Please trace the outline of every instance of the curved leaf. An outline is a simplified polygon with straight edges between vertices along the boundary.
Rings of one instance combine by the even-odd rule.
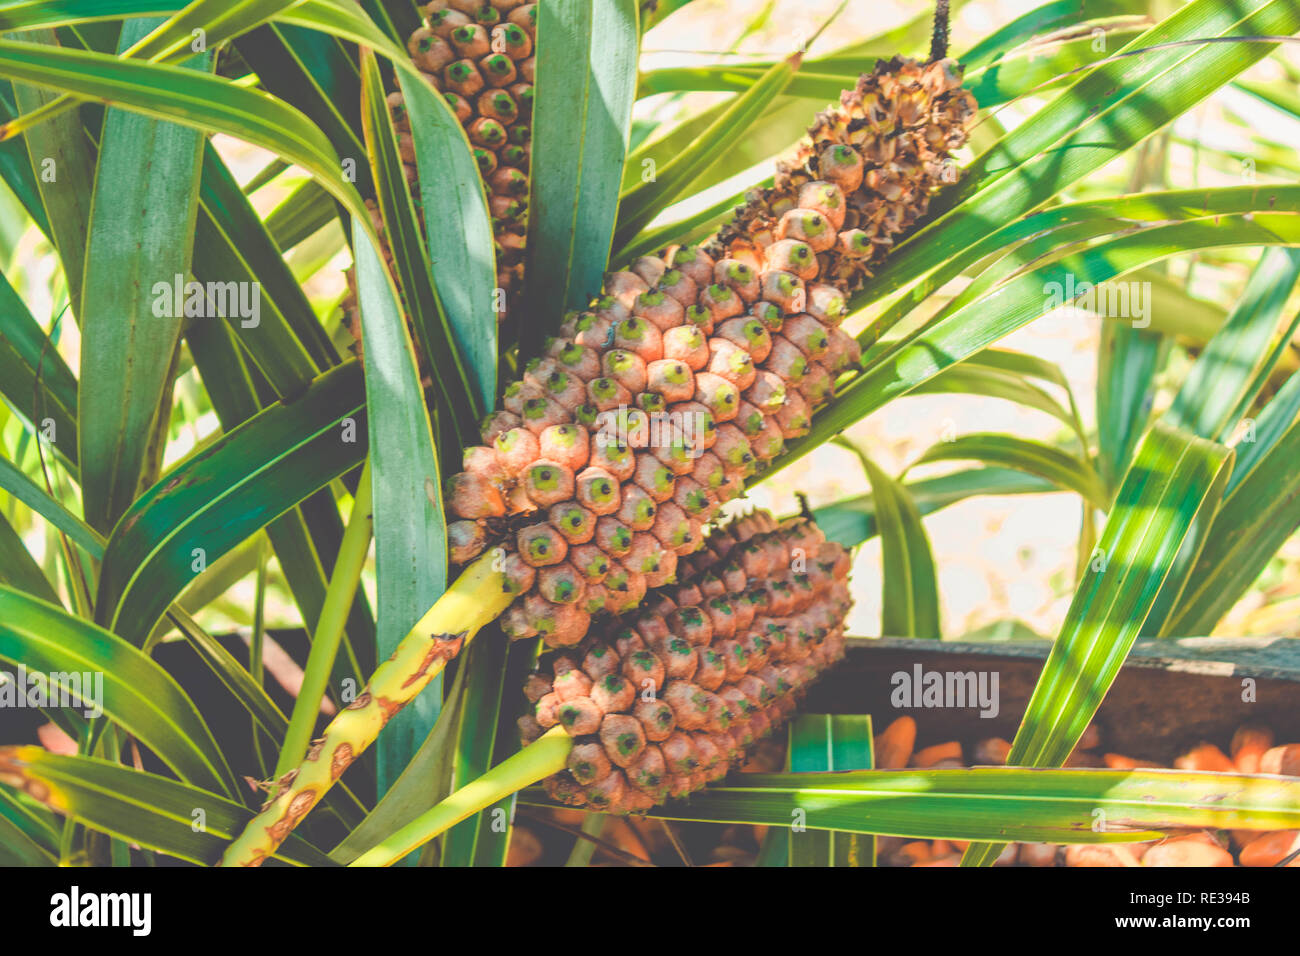
[[[1192,568],[1187,586],[1161,630],[1162,634],[1208,634],[1256,580],[1285,541],[1300,527],[1300,469],[1295,468],[1300,456],[1300,420],[1292,414],[1290,425],[1270,446],[1268,451],[1247,466],[1245,477],[1232,487],[1208,532],[1204,549]]]
[[[0,390],[11,406],[48,435],[47,417],[53,424],[54,446],[74,467],[77,463],[76,432],[77,400],[77,380],[63,358],[4,276],[0,273]],[[65,438],[61,445],[57,439],[60,434]]]
[[[96,560],[103,556],[104,542],[101,536],[64,507],[7,460],[0,456],[0,487],[41,515]]]
[[[592,4],[589,0],[551,0],[538,6],[537,93],[533,117],[534,136],[527,244],[526,323],[520,331],[521,349],[526,356],[538,352],[545,336],[557,329],[566,310],[583,307],[598,289],[607,266],[619,205],[620,182],[628,147],[639,40],[636,0]]]
[[[882,635],[941,639],[939,599],[933,555],[917,506],[904,489],[873,462],[866,453],[842,437],[836,442],[854,451],[860,459],[871,486],[875,519],[881,539],[883,571],[882,586]]]
[[[417,222],[376,59],[368,50],[362,57],[363,124],[367,151],[375,173],[379,206],[385,225],[385,236],[409,317],[432,368],[431,373],[440,401],[441,422],[447,437],[458,436],[461,444],[472,444],[477,436],[477,422],[483,412],[469,386],[469,379],[460,355],[453,349],[440,302],[429,269],[427,255]],[[395,342],[406,342],[405,349],[414,356],[403,322],[402,333]],[[417,405],[422,405],[418,374],[414,394]],[[359,261],[362,251],[354,248],[354,255]]]
[[[1004,495],[1042,493],[1056,490],[1054,485],[1046,480],[1014,470],[997,468],[977,468],[908,483],[902,486],[915,503],[920,514],[926,515],[968,498],[984,495]],[[866,494],[844,499],[813,509],[814,518],[828,538],[849,547],[855,547],[879,533],[875,502],[872,495]]]
[[[98,706],[112,720],[143,743],[184,780],[231,795],[236,792],[235,780],[206,724],[181,686],[157,663],[121,638],[47,603],[5,587],[0,587],[0,657],[27,668],[30,674],[45,674],[50,686],[81,701],[80,709],[93,711]],[[96,685],[92,690],[83,686],[83,674]]]
[[[42,794],[47,805],[88,827],[195,864],[208,865],[218,859],[228,842],[240,833],[254,812],[216,793],[125,766],[89,757],[56,755],[34,746],[0,748],[0,779]],[[294,833],[276,851],[275,858],[297,865],[330,866],[332,861]]]
[[[966,251],[989,237],[1001,226],[1047,202],[1065,188],[1116,157],[1187,110],[1272,50],[1269,44],[1246,42],[1239,44],[1212,44],[1192,49],[1165,49],[1116,61],[1087,75],[997,144],[965,178],[959,192],[942,193],[930,209],[936,218],[903,243],[868,286],[864,295],[879,298],[942,266],[960,269]],[[1134,40],[1128,47],[1218,35],[1286,35],[1300,29],[1300,11],[1288,3],[1253,0],[1245,8],[1259,10],[1232,27],[1238,7],[1227,8],[1214,0],[1194,0],[1150,32]],[[1157,67],[1168,67],[1172,56],[1177,65],[1159,74]],[[1097,135],[1097,123],[1104,124],[1104,134]]]
[[[56,605],[60,603],[60,599],[42,570],[26,547],[22,539],[4,516],[0,514],[0,584],[8,584],[15,588]]]
[[[1270,829],[1295,827],[1300,820],[1300,779],[1182,771],[1032,770],[1015,767],[983,767],[971,769],[870,771],[807,775],[747,774],[735,785],[712,785],[688,801],[674,801],[647,811],[650,818],[790,826],[795,810],[804,810],[808,827],[926,839],[984,840],[1091,844],[1130,842],[1161,838],[1168,829],[1193,827]],[[1094,830],[1097,809],[1104,811],[1108,827]]]
[[[1192,221],[1152,227],[1090,248],[1015,278],[986,297],[949,314],[896,343],[872,361],[867,370],[841,389],[834,400],[817,416],[809,434],[788,444],[784,453],[757,481],[779,470],[848,425],[1057,306],[1072,303],[1052,294],[1085,282],[1096,286],[1163,258],[1197,249],[1235,245],[1300,244],[1300,216],[1267,214]]]
[[[359,304],[364,318],[367,405],[371,429],[369,447],[373,484],[377,596],[377,639],[379,660],[388,658],[413,626],[445,590],[447,571],[446,529],[437,456],[410,343],[394,291],[382,263],[367,237],[354,226]],[[436,721],[441,701],[440,680],[436,680],[387,724],[379,739],[379,776],[381,793],[395,780]]]
[[[797,54],[773,66],[755,83],[728,103],[726,108],[694,141],[679,152],[647,156],[642,162],[651,162],[650,176],[623,193],[614,240],[616,246],[626,245],[665,207],[682,196],[695,177],[706,170],[729,149],[733,136],[750,125],[786,87],[799,68],[801,57]]]
[[[1145,436],[1120,488],[1098,544],[1039,678],[1007,758],[1008,765],[1031,767],[1058,766],[1066,759],[1095,714],[1137,636],[1186,540],[1197,537],[1218,509],[1231,467],[1231,450],[1158,423]],[[998,845],[973,844],[964,855],[963,865],[988,865],[1001,851]]]
[[[186,461],[138,499],[114,529],[105,552],[95,619],[132,643],[141,643],[164,611],[204,566],[333,480],[356,466],[364,457],[365,435],[362,429],[365,407],[359,364],[353,360],[323,374],[297,401],[272,405]]]
[[[197,204],[198,159],[203,139],[195,130],[111,108],[104,119],[89,222],[81,322],[82,338],[78,437],[83,507],[88,523],[106,533],[130,504],[145,473],[148,445],[169,378],[186,309],[170,295],[178,280],[189,272]],[[123,51],[148,34],[158,21],[135,19],[123,26],[119,50]],[[159,307],[159,287],[167,292],[166,307]],[[192,68],[205,70],[207,57],[199,57]]]
[[[1011,435],[991,433],[977,433],[962,436],[933,445],[914,461],[912,466],[930,462],[950,460],[970,460],[997,467],[1012,468],[1047,479],[1059,487],[1077,492],[1094,507],[1105,511],[1109,505],[1109,499],[1098,477],[1089,463],[1044,443]]]
[[[476,412],[494,407],[497,384],[498,317],[495,295],[494,241],[480,175],[463,129],[442,97],[421,79],[400,71],[398,79],[410,121],[420,179],[420,208],[426,228],[424,233],[440,319],[437,336],[429,329],[430,342],[447,351],[461,368],[458,380],[464,383],[464,400]]]
[[[26,131],[24,136],[32,169],[37,172],[37,183],[50,228],[51,239],[59,253],[73,316],[80,321],[88,226],[91,206],[91,185],[94,180],[94,154],[78,115],[65,113]],[[13,88],[17,107],[24,114],[40,109],[59,97],[46,89],[15,82]],[[40,30],[26,35],[35,43],[23,44],[53,53],[60,52],[53,30]],[[0,125],[1,131],[9,124]]]
[[[1296,332],[1296,319],[1286,327],[1279,327],[1283,308],[1300,274],[1300,250],[1274,247],[1266,250],[1254,269],[1243,293],[1224,325],[1196,361],[1166,415],[1166,422],[1209,439],[1223,441],[1230,435],[1241,409],[1248,406],[1260,382],[1257,373],[1268,355],[1268,345],[1280,335],[1283,342],[1289,342]]]

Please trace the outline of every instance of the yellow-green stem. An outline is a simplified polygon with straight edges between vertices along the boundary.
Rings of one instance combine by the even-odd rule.
[[[513,599],[498,568],[502,553],[494,548],[469,567],[410,631],[391,656],[377,668],[363,692],[335,717],[298,766],[281,777],[268,803],[227,848],[221,860],[221,866],[257,866],[268,858],[349,766],[373,742],[391,717],[412,701],[478,631],[501,614]]]
[[[572,739],[562,727],[556,726],[534,742],[472,782],[466,785],[353,861],[350,866],[389,866],[462,821],[526,787],[562,770],[572,747]]]
[[[322,700],[326,692],[348,616],[351,610],[373,534],[371,469],[368,459],[358,485],[351,514],[343,537],[313,637],[301,687],[295,701],[286,735],[278,757],[274,775],[277,779],[301,761],[308,748]]]
[[[598,844],[592,840],[578,838],[564,865],[569,868],[581,868],[589,865]],[[594,838],[598,838],[602,835],[608,816],[602,813],[588,813],[581,826],[581,832]]]

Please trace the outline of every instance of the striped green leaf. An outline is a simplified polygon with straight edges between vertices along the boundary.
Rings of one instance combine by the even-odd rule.
[[[872,360],[864,372],[841,389],[829,406],[820,413],[808,435],[792,442],[767,475],[793,461],[860,418],[1056,307],[1066,303],[1064,294],[1052,295],[1087,282],[1095,286],[1171,256],[1201,248],[1300,242],[1300,219],[1282,214],[1256,214],[1187,221],[1154,227],[1107,241],[1012,279],[988,298],[970,303],[901,339]]]
[[[1243,293],[1224,325],[1197,360],[1164,419],[1172,426],[1181,428],[1208,439],[1222,441],[1229,437],[1241,411],[1249,405],[1261,383],[1258,373],[1269,354],[1268,345],[1273,341],[1289,342],[1296,333],[1299,317],[1282,326],[1282,310],[1300,274],[1300,250],[1275,247],[1266,250],[1254,269]]]
[[[237,791],[235,780],[207,725],[182,687],[150,658],[121,638],[43,601],[5,587],[0,587],[0,658],[25,667],[29,673],[45,675],[51,688],[57,688],[61,702],[68,693],[86,711],[101,707],[106,716],[144,744],[183,780],[233,796]],[[94,690],[85,689],[87,678],[94,684]]]
[[[365,53],[362,60],[365,141],[378,189],[379,206],[385,223],[385,236],[393,256],[394,269],[413,328],[432,367],[431,372],[437,394],[445,444],[452,445],[457,436],[462,444],[471,444],[477,434],[477,423],[483,407],[473,399],[478,394],[470,391],[468,374],[451,341],[434,282],[404,172],[395,131],[391,122],[377,62],[373,54]],[[415,381],[416,395],[420,394],[418,374]],[[409,341],[405,348],[414,355]],[[452,459],[443,464],[459,464]]]
[[[908,483],[902,487],[915,503],[920,514],[926,515],[968,498],[983,495],[1007,495],[1041,493],[1055,490],[1055,486],[1047,480],[1015,470],[996,468],[976,468]],[[814,518],[827,537],[848,547],[855,547],[879,533],[874,496],[867,494],[844,499],[813,509]]]
[[[863,450],[846,439],[839,438],[836,443],[853,450],[859,457],[871,487],[875,521],[881,538],[883,571],[882,584],[882,633],[890,636],[932,638],[942,637],[936,570],[933,556],[918,508],[905,489],[876,465]]]
[[[74,467],[77,460],[76,440],[77,382],[71,370],[5,277],[0,273],[0,392],[8,402],[39,430],[53,435],[53,445]]]
[[[219,858],[229,841],[235,838],[252,818],[255,812],[213,791],[99,759],[56,755],[34,746],[0,748],[0,780],[42,791],[48,804],[71,819],[93,829],[194,864],[209,865]],[[275,853],[275,858],[295,865],[330,866],[329,859],[296,834],[291,834]]]
[[[1295,827],[1300,821],[1300,782],[1293,778],[1171,771],[1043,770],[1000,767],[968,769],[871,771],[810,775],[745,774],[735,785],[713,785],[688,801],[676,801],[647,811],[648,817],[675,820],[789,826],[797,810],[803,810],[810,828],[891,835],[921,839],[984,840],[1091,844],[1131,842],[1161,838],[1168,829],[1193,827],[1268,830]],[[1108,827],[1094,830],[1098,810],[1104,812]]]
[[[1286,430],[1273,438],[1264,429],[1274,423],[1261,416],[1256,440],[1238,446],[1240,455],[1253,455],[1246,463],[1240,457],[1222,507],[1208,530],[1204,549],[1193,565],[1187,585],[1159,632],[1163,635],[1208,634],[1257,579],[1285,541],[1300,527],[1300,471],[1295,467],[1300,453],[1300,420],[1293,404],[1285,409]],[[1280,393],[1274,402],[1300,394],[1296,378],[1289,393]],[[1255,454],[1254,446],[1267,441],[1267,452]]]
[[[1232,452],[1227,448],[1157,423],[1145,436],[1119,490],[1093,558],[1081,582],[1028,705],[1007,759],[1009,766],[1057,767],[1065,760],[1092,719],[1137,636],[1186,540],[1197,538],[1218,509],[1231,468]],[[969,847],[962,864],[988,865],[1002,849],[996,845],[979,844]]]
[[[140,643],[179,593],[212,561],[359,463],[365,452],[364,411],[358,362],[349,362],[322,375],[296,402],[270,406],[170,472],[137,500],[114,529],[105,550],[95,620],[132,643]]]
[[[82,291],[95,164],[93,149],[88,141],[79,115],[65,113],[27,131],[24,136],[30,161],[48,220],[50,237],[59,254],[73,317],[80,321]],[[16,105],[21,114],[31,112],[58,98],[50,89],[16,82],[13,87]],[[58,42],[52,30],[41,30],[24,35],[25,46],[37,45],[49,52],[56,51]],[[5,126],[0,126],[0,139],[8,138],[3,135]],[[23,77],[11,75],[15,81]]]
[[[508,645],[502,641],[475,641],[467,653],[464,692],[458,702],[452,769],[451,789],[456,790],[487,772],[492,765],[494,752],[498,747],[499,715],[506,687]],[[503,855],[508,843],[508,826],[503,830],[499,825],[511,821],[512,807],[493,806],[483,810],[449,830],[443,841],[440,863],[443,867],[475,865],[480,852],[487,855],[495,848],[497,855]]]
[[[1163,335],[1120,322],[1105,322],[1102,326],[1098,353],[1098,385],[1095,392],[1098,429],[1098,470],[1107,488],[1114,488],[1122,478],[1138,442],[1148,426],[1155,396],[1155,376],[1162,367],[1168,351],[1169,340]]]
[[[847,714],[808,714],[795,716],[790,725],[786,770],[793,774],[873,770],[872,720],[869,715]],[[798,829],[792,825],[788,830],[774,830],[773,834],[788,834],[788,866],[875,866],[876,842],[873,836],[844,832]]]
[[[1118,60],[1087,75],[993,147],[977,167],[967,173],[958,192],[943,194],[932,208],[937,217],[900,247],[865,290],[876,299],[941,266],[956,267],[961,255],[1001,226],[1036,208],[1170,122],[1272,50],[1268,43],[1244,42],[1173,48]],[[1233,25],[1240,12],[1212,0],[1196,0],[1129,44],[1129,48],[1221,35],[1285,35],[1300,29],[1300,11],[1288,3],[1256,0],[1244,7],[1258,12]]]
[[[6,459],[0,457],[0,488],[12,495],[49,521],[51,525],[61,531],[93,558],[102,557],[104,549],[104,542],[101,536],[68,510]]]
[[[411,127],[420,181],[419,206],[425,227],[428,261],[424,268],[431,271],[436,297],[438,325],[427,330],[431,346],[447,354],[444,364],[456,362],[464,393],[456,398],[476,415],[494,407],[497,385],[498,318],[493,235],[481,179],[465,133],[444,99],[418,78],[402,72],[397,75]]]
[[[366,400],[370,424],[369,452],[374,484],[374,530],[377,591],[377,644],[379,660],[387,658],[445,588],[448,565],[445,522],[438,460],[410,341],[394,289],[377,252],[365,234],[354,224],[358,295],[363,318]],[[440,709],[441,681],[437,679],[388,723],[378,742],[380,791],[387,790],[432,728]]]
[[[41,197],[36,174],[32,166],[26,143],[21,139],[13,139],[0,143],[0,180],[6,184],[30,219],[48,238],[51,229]],[[6,123],[20,115],[12,84],[0,81],[0,124]],[[19,224],[13,224],[12,228],[16,228]]]
[[[614,242],[616,246],[624,245],[653,220],[659,211],[683,196],[696,176],[708,169],[718,158],[730,149],[731,140],[760,116],[776,96],[782,92],[799,69],[800,57],[796,55],[771,67],[762,78],[732,100],[724,111],[684,149],[671,155],[655,151],[642,160],[646,175],[622,196]]]
[[[556,0],[538,5],[537,94],[533,116],[534,138],[527,246],[526,317],[519,334],[524,355],[538,353],[545,336],[557,328],[566,309],[581,308],[599,287],[607,266],[619,204],[619,190],[628,144],[638,51],[637,3],[633,0],[594,4],[584,0]]]
[[[1100,480],[1089,462],[1042,442],[1006,434],[978,433],[960,436],[952,440],[935,443],[913,462],[913,466],[936,461],[969,460],[995,467],[1012,468],[1047,479],[1060,488],[1075,491],[1094,507],[1106,511],[1110,502]]]
[[[88,231],[84,284],[85,298],[81,308],[82,355],[78,402],[81,412],[78,434],[84,512],[88,523],[105,534],[132,502],[145,471],[148,443],[166,390],[185,312],[184,303],[172,301],[178,278],[188,275],[195,221],[201,136],[195,130],[121,110],[109,109],[103,125]],[[119,53],[147,35],[159,21],[138,19],[127,22],[121,34]],[[200,57],[191,68],[205,70],[208,57]],[[136,237],[133,243],[122,242],[124,236]],[[167,297],[160,303],[160,288]]]
[[[0,514],[0,584],[5,584],[56,605],[60,603],[60,598],[14,528],[4,516]]]

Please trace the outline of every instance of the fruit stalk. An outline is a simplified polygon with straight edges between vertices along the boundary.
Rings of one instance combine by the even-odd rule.
[[[390,718],[412,701],[478,631],[501,614],[510,599],[498,569],[500,555],[492,550],[469,567],[410,631],[389,659],[379,666],[361,694],[336,716],[296,768],[281,776],[270,799],[237,839],[230,844],[219,863],[223,866],[257,866],[266,860],[360,754],[373,743]]]
[[[302,681],[276,766],[275,777],[279,778],[300,762],[308,747],[321,701],[325,693],[348,617],[359,585],[361,574],[373,535],[371,467],[367,460],[355,495],[352,513],[348,521],[313,638]]]
[[[389,866],[462,821],[525,788],[563,770],[573,747],[573,740],[561,727],[556,727],[480,777],[466,785],[353,861],[349,866]]]

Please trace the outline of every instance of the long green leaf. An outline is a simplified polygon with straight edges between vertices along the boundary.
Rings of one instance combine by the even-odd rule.
[[[5,584],[53,604],[60,604],[60,599],[42,570],[26,547],[22,539],[4,516],[0,514],[0,584]]]
[[[76,436],[77,380],[64,360],[7,280],[0,273],[0,391],[12,406],[46,436],[51,437],[53,445],[74,467],[77,462]]]
[[[1119,322],[1105,322],[1102,327],[1098,351],[1098,382],[1095,394],[1098,429],[1098,467],[1102,480],[1109,489],[1115,487],[1125,472],[1134,450],[1149,422],[1155,391],[1155,377],[1168,351],[1168,339],[1158,333]]]
[[[1300,211],[1300,189],[1285,185],[1263,190],[1255,186],[1227,187],[1214,190],[1175,190],[1141,193],[1049,207],[1027,216],[1015,218],[981,236],[974,244],[944,259],[899,252],[884,264],[870,287],[882,295],[927,273],[892,300],[862,337],[866,345],[878,339],[882,328],[891,328],[940,287],[986,257],[1002,257],[982,271],[972,284],[938,314],[942,318],[978,297],[971,289],[991,289],[1027,270],[1045,265],[1039,258],[1058,259],[1080,251],[1059,241],[1059,237],[1070,233],[1076,240],[1125,231],[1144,223],[1154,224],[1255,212]],[[1147,268],[1140,277],[1152,287],[1148,314],[1151,330],[1189,335],[1206,341],[1222,322],[1207,323],[1204,309],[1168,308],[1176,290],[1185,302],[1187,297],[1166,277]],[[942,239],[937,233],[930,242]],[[990,273],[996,281],[985,280]]]
[[[378,189],[378,201],[385,225],[385,235],[392,257],[395,277],[403,294],[399,301],[405,304],[413,328],[432,367],[431,374],[439,399],[440,423],[450,459],[443,464],[455,466],[455,444],[473,444],[482,407],[473,401],[464,364],[451,346],[442,310],[433,281],[410,193],[376,58],[368,50],[362,57],[363,122],[366,146]],[[419,394],[418,374],[415,386]]]
[[[42,842],[14,820],[10,814],[16,803],[8,794],[0,789],[0,866],[56,866],[58,862],[57,847]]]
[[[650,155],[641,161],[653,163],[647,170],[649,175],[623,195],[614,240],[616,246],[626,245],[665,207],[683,195],[695,177],[706,170],[728,150],[731,139],[753,122],[784,89],[798,70],[801,58],[798,54],[769,68],[759,81],[735,97],[707,128],[688,146],[673,155]]]
[[[81,411],[78,436],[84,511],[89,524],[106,533],[131,503],[145,470],[147,445],[168,380],[185,310],[170,294],[180,278],[188,273],[197,206],[198,160],[202,139],[195,130],[110,108],[104,122],[90,216],[84,287],[86,296],[81,308],[82,356],[78,404]],[[130,20],[122,31],[119,50],[124,50],[149,33],[159,21]],[[200,57],[192,68],[204,70],[207,57]],[[159,289],[166,291],[166,307],[159,304]]]
[[[1086,4],[1076,0],[1053,0],[1022,14],[984,37],[958,58],[969,69],[982,69],[996,62],[1031,38],[1065,29],[1073,30],[1080,29],[1080,13],[1085,11],[1092,20],[1129,14],[1145,13],[1148,5],[1140,0],[1087,0]]]
[[[48,237],[51,229],[41,197],[36,175],[33,169],[25,141],[12,140],[0,144],[0,180],[6,184],[37,228]],[[19,113],[12,85],[7,82],[0,82],[0,123],[5,123],[17,117]]]
[[[940,267],[963,269],[967,250],[996,233],[1001,226],[1034,209],[1186,111],[1273,49],[1269,44],[1246,42],[1239,44],[1212,44],[1192,49],[1166,49],[1117,61],[1084,77],[992,149],[978,170],[967,174],[960,193],[943,194],[931,208],[938,216],[901,246],[872,281],[865,293],[879,298]],[[1246,4],[1258,12],[1232,27],[1233,18],[1242,14],[1211,0],[1195,0],[1128,47],[1222,35],[1286,35],[1300,28],[1300,10],[1282,2]],[[1098,137],[1093,126],[1104,123],[1105,133]],[[1177,65],[1159,73],[1174,57]]]
[[[940,209],[946,212],[951,205],[988,188],[1000,178],[1024,181],[1027,165],[1043,157],[1050,147],[1095,140],[1094,130],[1105,129],[1115,133],[1124,108],[1144,107],[1154,116],[1168,105],[1156,99],[1158,88],[1175,78],[1189,78],[1187,68],[1203,57],[1214,59],[1213,54],[1237,54],[1257,60],[1271,49],[1260,44],[1242,44],[1249,49],[1228,45],[1163,48],[1138,56],[1110,60],[1079,78],[1034,117],[1034,122],[1020,126],[972,164],[968,178],[940,201]],[[1228,6],[1215,0],[1194,0],[1134,39],[1116,53],[1121,54],[1179,40],[1226,35],[1253,35],[1262,31],[1256,28],[1270,22],[1284,4],[1260,0],[1243,0]],[[1198,78],[1203,92],[1231,79],[1231,74]]]
[[[91,192],[95,167],[92,149],[87,139],[78,115],[66,113],[25,132],[25,138],[32,169],[35,174],[49,225],[52,240],[58,252],[68,290],[68,297],[74,317],[80,322],[82,285],[85,268],[88,223],[91,207]],[[14,83],[15,105],[25,114],[57,98],[54,93],[25,84]],[[40,30],[26,36],[43,47],[57,48],[57,40],[52,30]]]
[[[27,43],[0,40],[0,75],[59,89],[207,131],[225,132],[271,151],[302,166],[317,177],[369,229],[369,218],[359,194],[344,174],[341,162],[319,129],[296,110],[260,92],[236,86],[219,78],[167,65],[124,60],[87,51],[64,50]]]
[[[226,323],[242,347],[265,372],[279,396],[296,393],[319,372],[339,363],[339,355],[318,321],[305,292],[282,257],[282,253],[211,142],[204,149],[200,198],[201,226],[195,249],[195,274],[200,279],[220,282],[241,281],[257,284],[260,313],[257,323],[234,316]],[[333,210],[333,204],[322,196],[321,204]]]
[[[924,452],[912,465],[938,461],[965,460],[977,461],[990,466],[1017,469],[1047,479],[1059,487],[1077,492],[1094,507],[1104,510],[1109,506],[1109,499],[1090,463],[1042,442],[1005,434],[979,433],[959,436],[952,440],[936,443]]]
[[[809,714],[796,716],[790,725],[787,761],[787,771],[795,774],[873,770],[872,720],[869,715],[847,714]],[[790,866],[875,866],[875,838],[852,833],[798,830],[791,825],[788,837],[788,861]]]
[[[42,489],[6,459],[0,457],[0,487],[42,516],[95,559],[103,556],[104,540],[93,530]]]
[[[81,688],[71,699],[82,699],[82,709],[102,708],[103,713],[143,743],[184,780],[233,796],[236,792],[235,780],[206,724],[181,686],[150,658],[124,640],[57,607],[8,588],[0,587],[0,657],[27,668],[29,673],[46,675],[50,687],[58,689],[60,698]],[[93,680],[94,689],[86,689],[83,680]]]
[[[458,405],[467,403],[475,416],[494,407],[496,392],[498,314],[493,239],[481,177],[463,130],[445,100],[422,80],[402,72],[398,77],[411,127],[420,184],[420,208],[423,218],[428,260],[435,292],[436,311],[430,314],[427,325],[418,326],[426,348],[433,349],[432,359],[441,355],[449,377],[454,369],[465,393],[456,397]]]
[[[209,560],[213,560],[363,460],[365,445],[364,408],[358,363],[351,361],[322,375],[297,402],[274,404],[164,476],[163,480],[141,496],[116,526],[106,548],[95,619],[134,644],[142,641],[168,606]]]
[[[276,740],[282,737],[288,725],[285,715],[263,688],[221,643],[205,632],[189,614],[177,606],[168,614],[196,653],[262,729]]]
[[[1060,304],[1071,304],[1048,294],[1048,290],[1082,289],[1084,281],[1095,286],[1167,257],[1200,248],[1277,243],[1300,244],[1300,217],[1278,213],[1191,221],[1153,227],[1106,242],[1024,274],[1006,284],[988,298],[971,303],[903,339],[870,364],[864,373],[851,381],[817,417],[809,434],[790,443],[773,470],[782,468],[855,421]]]
[[[808,827],[926,839],[985,840],[1064,843],[1116,843],[1159,839],[1169,829],[1189,827],[1271,829],[1293,827],[1300,821],[1300,781],[1295,778],[1169,771],[1047,770],[995,767],[973,769],[872,771],[809,775],[746,774],[736,785],[714,785],[687,801],[675,801],[649,810],[646,816],[665,819],[789,826],[797,810],[805,811]],[[1095,830],[1098,809],[1106,815],[1107,827]]]
[[[1288,343],[1296,331],[1294,321],[1289,327],[1279,328],[1283,308],[1300,274],[1300,250],[1274,247],[1266,250],[1253,271],[1244,292],[1222,328],[1196,362],[1166,415],[1167,423],[1212,440],[1224,440],[1235,426],[1234,413],[1249,403],[1252,388],[1260,384],[1256,371],[1268,353],[1267,345],[1280,335]]]
[[[508,646],[505,642],[493,641],[475,641],[468,651],[468,658],[463,665],[467,670],[464,692],[460,703],[450,790],[456,790],[488,771],[492,765],[499,726],[499,711],[504,695]],[[445,837],[440,862],[442,866],[468,866],[474,864],[479,843],[488,844],[496,834],[499,843],[505,832],[497,828],[499,823],[510,821],[509,809],[495,806],[486,809],[451,829]]]
[[[1205,547],[1193,567],[1185,589],[1174,610],[1161,629],[1162,634],[1208,634],[1255,581],[1285,541],[1300,527],[1300,470],[1295,466],[1300,457],[1300,421],[1292,410],[1289,427],[1271,443],[1268,451],[1247,465],[1245,476],[1230,491],[1208,531]]]
[[[448,564],[439,465],[409,338],[393,288],[382,263],[365,234],[354,226],[359,304],[363,315],[367,403],[370,419],[370,459],[373,472],[377,602],[377,636],[379,659],[387,658],[445,588]],[[396,779],[435,724],[440,707],[441,679],[436,680],[387,724],[378,741],[380,793]]]
[[[908,483],[902,486],[916,504],[920,515],[927,515],[967,498],[983,495],[1004,495],[1042,493],[1056,490],[1054,485],[1046,480],[1014,470],[997,468],[977,468]],[[813,509],[814,518],[827,537],[848,547],[855,547],[879,533],[875,502],[872,495],[866,494],[844,499]]]
[[[361,123],[359,74],[356,65],[336,38],[289,24],[271,23],[246,33],[235,42],[234,47],[256,74],[265,90],[280,99],[292,104],[315,122],[327,136],[340,156],[355,158],[358,187],[368,195],[374,190],[369,171],[360,160],[365,152],[360,136]]]
[[[219,858],[226,845],[240,833],[254,815],[252,811],[218,793],[103,760],[52,754],[38,747],[11,747],[0,749],[0,779],[43,792],[45,801],[63,814],[91,828],[195,864],[209,865]],[[330,866],[330,860],[295,833],[290,835],[276,851],[275,858],[296,865]]]
[[[836,442],[853,450],[859,457],[871,487],[875,518],[881,539],[883,571],[882,584],[882,633],[890,636],[932,638],[941,638],[940,611],[934,559],[918,508],[900,484],[889,476],[860,448],[842,437]]]
[[[1232,452],[1227,448],[1157,423],[1146,435],[1121,486],[1093,558],[1078,589],[1032,695],[1007,759],[1009,765],[1032,767],[1058,766],[1065,760],[1092,719],[1124,661],[1184,543],[1212,520],[1231,470]],[[986,866],[1000,853],[998,845],[971,845],[962,863]]]
[[[636,0],[592,4],[589,0],[553,0],[538,6],[537,95],[533,115],[534,138],[527,246],[526,323],[519,333],[524,355],[537,353],[545,336],[557,328],[566,309],[581,308],[599,287],[608,262],[619,205],[619,190],[629,138],[639,39]]]
[[[322,611],[327,583],[344,531],[337,504],[331,490],[323,489],[267,527],[267,532],[303,621],[317,621]],[[232,339],[232,333],[226,326],[212,323],[192,323],[186,332],[187,343],[224,431],[229,432],[275,401],[269,386],[258,387],[257,369],[250,369]],[[360,685],[374,666],[374,622],[365,592],[360,587],[353,601],[347,627],[346,653],[336,661],[335,684],[342,688],[342,680],[349,677]],[[359,396],[364,386],[358,381],[357,388]]]

